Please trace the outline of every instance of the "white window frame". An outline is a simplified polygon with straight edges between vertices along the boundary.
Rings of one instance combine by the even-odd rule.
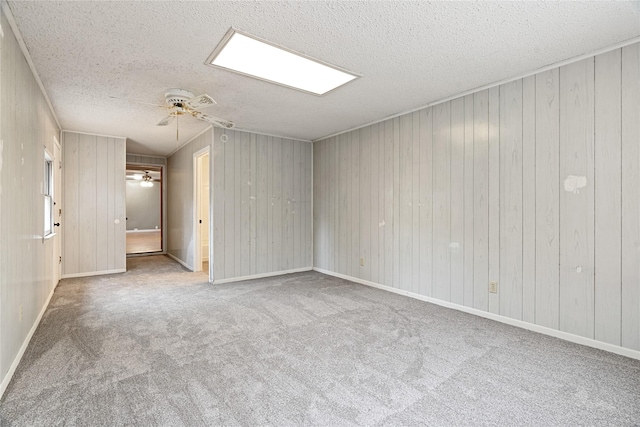
[[[53,229],[54,225],[54,168],[54,161],[52,156],[45,150],[44,155],[44,165],[43,194],[44,220],[43,224],[44,228],[43,236],[46,238],[55,234]]]

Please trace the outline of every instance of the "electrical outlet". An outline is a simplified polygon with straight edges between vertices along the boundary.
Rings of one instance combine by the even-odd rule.
[[[22,322],[23,318],[23,307],[21,304],[19,307],[19,321]]]
[[[365,266],[365,259],[366,258],[362,257],[360,259],[360,266]]]
[[[498,291],[498,285],[496,281],[490,281],[489,286],[489,292],[492,293],[497,293]]]

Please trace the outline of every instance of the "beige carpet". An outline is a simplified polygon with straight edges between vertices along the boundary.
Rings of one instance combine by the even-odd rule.
[[[312,272],[213,286],[206,283],[206,275],[190,273],[164,256],[128,259],[128,272],[124,274],[62,281],[0,405],[1,426],[119,426],[242,425],[246,426],[347,425],[637,425],[640,421],[640,362]]]

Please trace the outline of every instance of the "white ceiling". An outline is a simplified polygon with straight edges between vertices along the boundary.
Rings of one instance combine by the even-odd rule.
[[[365,1],[335,2],[221,2],[147,1],[91,2],[9,1],[10,7],[63,129],[128,137],[127,152],[165,155],[207,127],[206,123],[189,118],[182,120],[180,142],[176,143],[175,128],[155,126],[167,113],[160,108],[111,98],[115,97],[161,104],[166,88],[178,87],[210,95],[219,103],[205,112],[236,122],[237,128],[270,134],[312,140],[387,117],[490,83],[514,77],[557,62],[640,36],[640,2],[381,2]],[[205,60],[231,26],[365,76],[321,98],[204,65]]]

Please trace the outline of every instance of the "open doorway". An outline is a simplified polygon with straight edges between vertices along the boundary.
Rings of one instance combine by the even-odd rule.
[[[194,154],[194,247],[194,271],[203,271],[209,273],[209,280],[212,280],[210,264],[210,215],[210,161],[209,148],[208,147],[199,151]]]
[[[144,166],[127,164],[126,171],[126,249],[127,255],[158,253],[163,251],[163,239],[162,226],[163,222],[162,205],[162,190],[163,180],[161,167],[153,166]]]

